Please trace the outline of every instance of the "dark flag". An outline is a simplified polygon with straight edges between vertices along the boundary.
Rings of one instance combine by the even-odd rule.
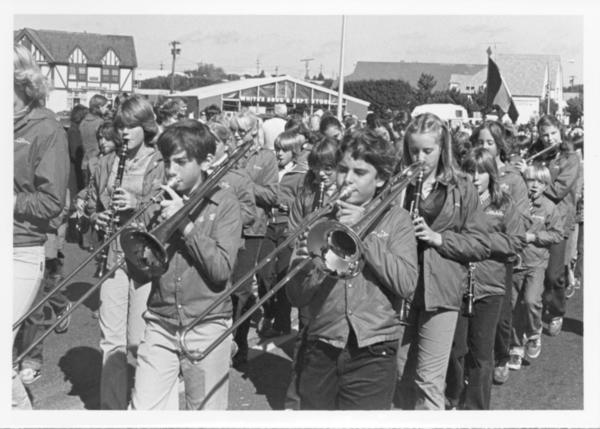
[[[508,114],[513,123],[517,120],[519,114],[516,108],[509,90],[501,75],[498,67],[491,57],[488,57],[487,86],[487,106],[490,107],[497,106],[504,112]]]

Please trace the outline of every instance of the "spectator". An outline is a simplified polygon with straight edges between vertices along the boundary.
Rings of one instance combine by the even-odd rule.
[[[274,109],[274,117],[263,122],[263,126],[264,136],[264,144],[267,149],[274,150],[274,143],[276,138],[284,131],[287,119],[287,108],[285,104],[275,104]]]
[[[85,186],[90,179],[88,165],[90,159],[98,155],[98,143],[96,137],[96,133],[104,118],[108,111],[108,99],[102,95],[96,94],[90,99],[88,112],[85,116],[80,125],[81,138],[84,152],[81,167],[84,178]]]

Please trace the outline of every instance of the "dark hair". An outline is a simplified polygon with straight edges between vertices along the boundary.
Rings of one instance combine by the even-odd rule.
[[[311,191],[316,191],[315,184],[317,178],[312,169],[319,169],[327,167],[335,169],[336,163],[336,158],[337,150],[339,145],[337,140],[327,137],[318,141],[312,148],[307,157],[308,169],[305,175],[304,182],[304,187],[313,190]]]
[[[384,180],[389,179],[394,172],[398,160],[394,149],[392,145],[380,136],[376,134],[371,130],[359,130],[354,133],[344,136],[344,137],[336,153],[336,165],[340,163],[346,153],[349,153],[352,158],[356,159],[360,159],[374,166],[379,177]]]
[[[96,132],[96,138],[99,142],[101,138],[105,138],[106,140],[114,142],[116,146],[121,146],[122,140],[114,125],[113,121],[104,121],[98,128]]]
[[[178,119],[180,119],[186,115],[182,116],[182,112],[187,108],[186,103],[180,98],[169,98],[158,106],[157,113],[158,119],[161,124],[171,117],[175,117]]]
[[[211,120],[212,117],[216,115],[221,114],[221,110],[216,104],[212,104],[205,108],[204,111],[207,121]]]
[[[472,148],[471,140],[471,136],[467,132],[463,131],[458,131],[453,134],[452,139],[452,144],[453,154],[456,161],[460,166],[463,159],[468,153]]]
[[[329,115],[327,116],[323,116],[321,119],[320,123],[319,130],[321,134],[325,134],[325,133],[328,129],[332,127],[336,127],[342,130],[342,126],[341,124],[335,116]]]
[[[216,150],[216,140],[214,135],[207,126],[193,119],[183,119],[165,129],[158,139],[157,144],[158,148],[162,155],[163,159],[167,160],[175,153],[184,150],[189,158],[193,158],[199,163],[204,162],[207,158],[209,154],[214,155]]]
[[[102,107],[107,104],[108,100],[105,96],[98,94],[96,94],[90,99],[89,104],[89,112],[94,115],[98,116],[102,116],[100,109],[100,107]]]
[[[415,117],[406,128],[403,140],[403,158],[405,166],[413,163],[408,145],[413,134],[434,134],[440,147],[440,156],[436,173],[436,176],[448,182],[457,180],[455,179],[460,173],[454,159],[451,144],[451,136],[447,123],[432,113],[424,113]]]
[[[139,126],[143,128],[144,134],[144,140],[146,144],[150,144],[157,134],[159,130],[152,107],[148,101],[140,96],[135,95],[128,98],[120,104],[114,119],[114,124],[117,129],[128,127],[135,127]]]
[[[477,140],[479,136],[479,134],[483,129],[487,129],[493,137],[497,150],[497,152],[502,162],[506,162],[508,160],[509,152],[508,146],[505,139],[507,134],[505,127],[499,122],[490,120],[485,120],[482,124],[475,129],[472,135],[472,141],[474,146],[478,146],[479,144]]]
[[[70,116],[70,122],[73,124],[79,125],[84,118],[87,114],[88,112],[88,108],[80,104],[76,104],[71,111]]]
[[[538,134],[542,134],[540,132],[541,127],[548,126],[552,126],[558,129],[561,136],[561,140],[560,149],[565,151],[570,149],[569,141],[567,138],[564,125],[553,115],[543,115],[538,121],[536,127],[538,131]],[[543,150],[543,143],[540,135],[538,135],[538,147]]]
[[[472,175],[475,171],[480,172],[488,173],[489,177],[489,182],[488,189],[491,199],[491,204],[496,208],[500,208],[507,202],[509,197],[507,193],[500,188],[499,175],[496,161],[491,152],[483,147],[475,147],[466,155],[462,165],[464,171]]]

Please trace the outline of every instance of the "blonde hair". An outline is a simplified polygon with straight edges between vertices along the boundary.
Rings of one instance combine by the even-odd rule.
[[[434,114],[428,113],[424,113],[415,117],[407,126],[403,140],[403,160],[405,165],[409,165],[415,161],[411,159],[409,147],[411,137],[415,134],[431,134],[435,136],[436,140],[440,147],[440,155],[437,170],[435,173],[437,177],[447,181],[454,181],[457,175],[460,175],[459,171],[453,156],[452,145],[452,137],[447,123]]]
[[[14,89],[23,99],[26,104],[32,103],[38,105],[43,105],[50,90],[49,84],[37,64],[31,52],[24,45],[14,45]]]
[[[552,181],[550,172],[548,168],[544,165],[540,163],[534,163],[526,168],[523,175],[526,180],[538,180],[542,182],[548,187]]]
[[[294,131],[285,131],[277,136],[274,142],[274,146],[275,150],[281,149],[285,151],[291,151],[295,159],[302,151],[302,148],[307,139],[304,136]]]

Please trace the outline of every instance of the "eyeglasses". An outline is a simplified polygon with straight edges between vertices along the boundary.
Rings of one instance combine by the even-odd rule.
[[[252,130],[246,130],[242,128],[238,128],[236,129],[232,129],[232,133],[235,135],[237,135],[241,138],[243,139],[246,135],[251,134],[253,137],[257,134]]]

